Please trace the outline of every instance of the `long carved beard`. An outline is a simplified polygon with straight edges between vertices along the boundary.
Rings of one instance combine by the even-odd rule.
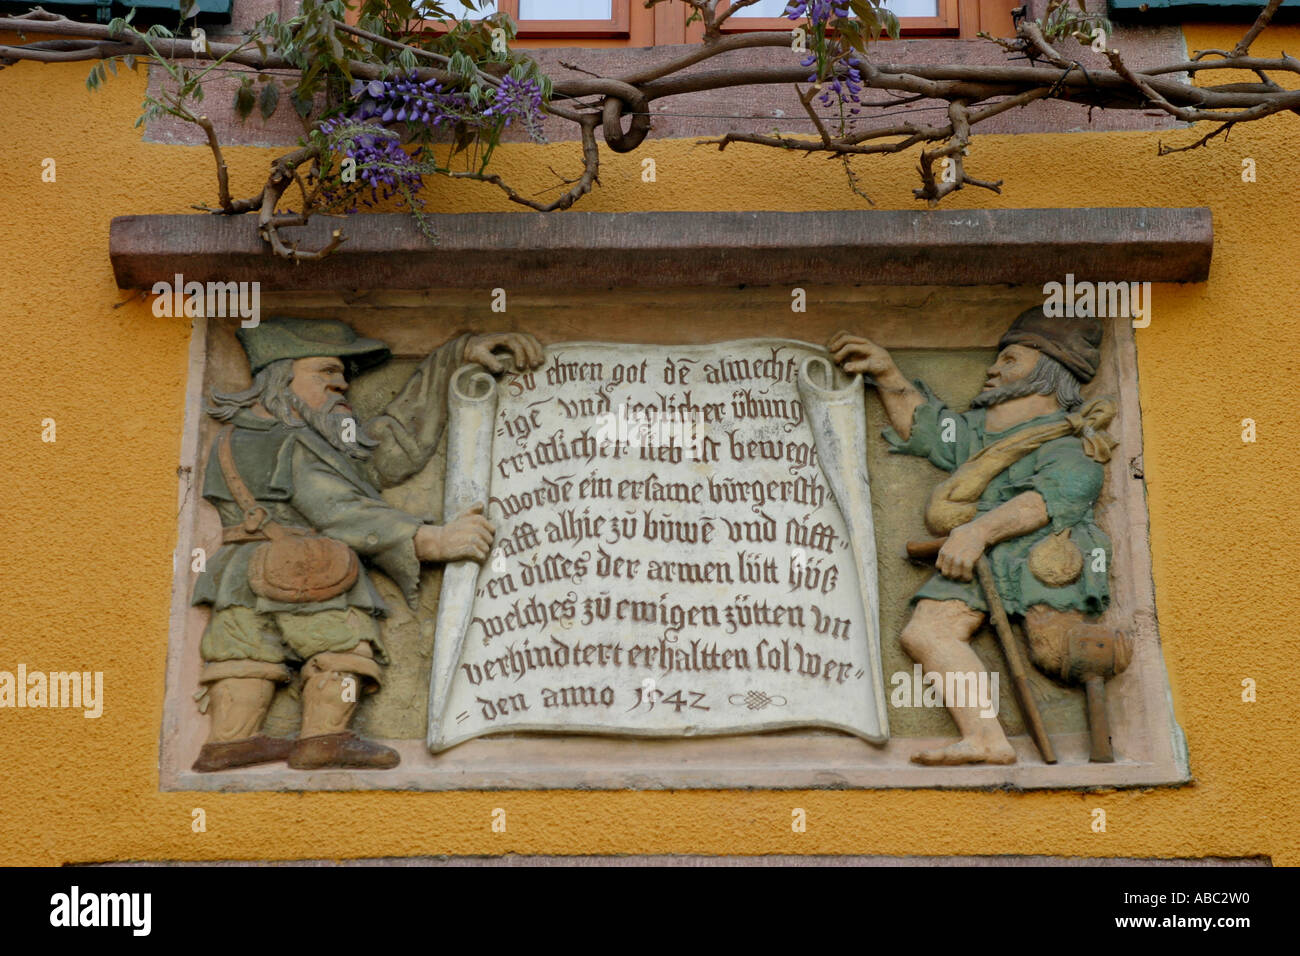
[[[336,394],[319,410],[313,409],[294,393],[289,394],[289,403],[307,425],[317,432],[332,446],[349,457],[359,460],[368,460],[372,454],[371,450],[380,443],[364,434],[354,415],[350,413],[336,413],[332,410],[345,399]],[[356,440],[350,442],[343,437],[345,429],[351,431]]]
[[[980,408],[991,407],[1015,399],[1037,394],[1045,394],[1041,384],[1035,380],[1032,374],[1018,381],[981,392],[970,403],[970,408]]]

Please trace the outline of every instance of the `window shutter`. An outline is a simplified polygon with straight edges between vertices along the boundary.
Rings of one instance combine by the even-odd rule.
[[[1129,21],[1162,22],[1225,21],[1253,21],[1266,5],[1264,0],[1107,0],[1112,19]],[[1300,11],[1300,0],[1284,0],[1273,23],[1295,22]]]
[[[41,6],[48,11],[76,20],[108,23],[113,17],[124,17],[133,7],[137,11],[133,22],[146,24],[159,23],[174,28],[179,20],[181,0],[41,0]],[[199,12],[196,19],[201,24],[230,23],[233,0],[198,0]],[[30,11],[37,0],[0,0],[0,12],[7,14],[21,14]]]

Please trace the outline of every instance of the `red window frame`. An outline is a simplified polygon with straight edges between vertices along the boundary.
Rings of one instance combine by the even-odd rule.
[[[611,0],[611,18],[604,20],[523,20],[519,17],[519,0],[498,0],[498,10],[508,13],[518,27],[518,36],[522,38],[545,38],[559,35],[579,37],[625,37],[629,35],[631,0]]]
[[[518,39],[549,39],[567,37],[578,39],[625,38],[630,36],[631,10],[632,0],[610,0],[612,17],[605,19],[521,20],[519,14],[520,0],[497,0],[496,11],[507,14],[516,25]],[[438,21],[423,21],[429,27],[435,27]]]
[[[519,0],[497,0],[497,10],[508,14],[518,27],[518,46],[522,48],[580,46],[605,47],[640,47],[699,42],[703,39],[703,25],[698,22],[685,24],[692,10],[684,4],[664,1],[647,10],[641,0],[611,0],[611,17],[606,20],[518,20]],[[1002,35],[1012,35],[1011,10],[1024,0],[938,0],[939,16],[900,18],[903,37],[945,36],[972,39],[981,31]],[[797,22],[782,18],[735,17],[726,19],[721,29],[728,34],[764,31],[791,31]],[[443,29],[438,20],[424,20],[418,28],[432,30]]]
[[[959,0],[938,0],[937,9],[938,16],[932,17],[914,17],[900,18],[901,36],[912,36],[954,34],[959,33]],[[721,29],[723,33],[737,33],[767,31],[791,31],[804,20],[792,20],[782,17],[747,17],[738,15],[729,18],[723,22]],[[725,0],[718,6],[723,13],[730,5],[729,0]]]

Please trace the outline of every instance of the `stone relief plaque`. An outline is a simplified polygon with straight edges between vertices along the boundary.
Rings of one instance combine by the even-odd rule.
[[[247,330],[233,320],[200,321],[194,340],[160,779],[166,789],[428,789],[512,787],[1116,786],[1186,781],[1186,749],[1171,710],[1151,598],[1131,331],[1123,321],[1052,321],[1012,290],[991,306],[972,298],[960,323],[933,311],[875,324],[890,349],[856,330],[857,291],[818,328],[764,338],[744,311],[717,326],[751,334],[680,342],[667,327],[645,342],[650,303],[602,340],[599,323],[544,305],[522,329],[449,334],[417,307],[288,306]]]
[[[824,351],[795,341],[751,340],[692,347],[563,343],[548,347],[543,366],[497,381],[470,366],[452,379],[445,514],[458,514],[483,501],[497,528],[492,561],[451,568],[444,574],[430,692],[429,745],[435,753],[479,734],[520,729],[650,736],[728,734],[801,726],[833,727],[881,744],[889,734],[880,664],[875,542],[865,461],[865,418],[861,380],[839,375]]]

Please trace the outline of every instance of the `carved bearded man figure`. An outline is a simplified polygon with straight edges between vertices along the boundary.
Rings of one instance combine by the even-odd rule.
[[[928,671],[944,675],[979,675],[985,667],[969,645],[990,609],[973,571],[979,558],[986,556],[1006,614],[1023,618],[1034,663],[1053,676],[1068,676],[1082,648],[1109,655],[1112,673],[1124,669],[1130,653],[1126,636],[1087,620],[1109,606],[1110,539],[1095,525],[1093,509],[1100,492],[1113,441],[1103,430],[1114,410],[1107,402],[1093,402],[1085,409],[1079,386],[1092,380],[1097,370],[1102,330],[1096,319],[1050,319],[1037,307],[1021,314],[1003,337],[983,389],[965,413],[954,413],[922,382],[909,383],[886,350],[864,338],[840,332],[828,344],[833,357],[849,373],[863,373],[876,388],[891,426],[883,433],[893,452],[920,456],[954,475],[938,488],[927,509],[926,524],[933,533],[947,536],[935,562],[938,572],[912,597],[913,613],[901,636],[902,647]],[[913,756],[922,764],[1013,763],[1017,757],[994,713],[945,701],[962,736],[958,742]]]
[[[193,769],[213,771],[286,759],[296,770],[329,767],[388,768],[400,762],[396,751],[356,736],[347,730],[360,693],[378,690],[386,657],[378,621],[388,610],[361,563],[385,572],[415,607],[421,563],[487,558],[494,532],[479,506],[439,526],[387,504],[377,489],[402,482],[428,464],[444,432],[449,377],[464,363],[477,363],[496,373],[505,367],[492,350],[508,348],[519,368],[534,368],[542,362],[542,346],[525,334],[462,335],[431,353],[380,417],[362,427],[346,400],[349,378],[391,356],[383,342],[359,337],[341,321],[276,318],[237,333],[248,357],[253,383],[246,391],[211,395],[208,413],[225,424],[209,454],[202,493],[222,517],[223,543],[198,580],[191,602],[213,608],[201,645],[203,700],[211,719],[210,734]],[[292,681],[292,666],[301,670],[302,726],[297,742],[260,734],[276,685]]]

